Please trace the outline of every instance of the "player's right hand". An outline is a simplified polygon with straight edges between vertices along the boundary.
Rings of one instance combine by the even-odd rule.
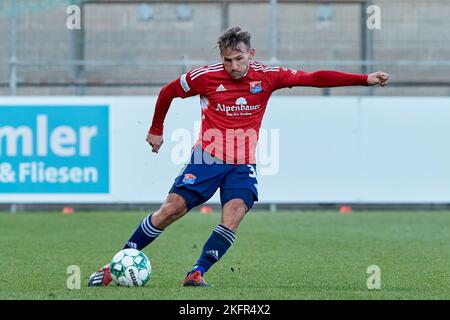
[[[146,140],[152,148],[152,152],[157,153],[158,153],[159,150],[163,143],[163,136],[161,135],[156,135],[148,133],[146,139]]]

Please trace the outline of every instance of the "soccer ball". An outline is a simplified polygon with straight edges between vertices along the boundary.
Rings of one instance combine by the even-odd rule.
[[[110,269],[111,277],[114,283],[121,286],[134,287],[140,287],[145,285],[149,281],[151,273],[151,265],[147,256],[141,251],[134,249],[123,249],[116,254],[112,259],[110,263]]]

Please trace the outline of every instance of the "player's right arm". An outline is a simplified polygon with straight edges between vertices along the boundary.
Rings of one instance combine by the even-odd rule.
[[[190,72],[186,73],[162,88],[158,96],[153,117],[152,123],[147,135],[146,140],[152,148],[152,152],[157,153],[163,144],[163,137],[164,121],[173,99],[178,97],[185,98],[199,94],[196,84],[190,78]]]

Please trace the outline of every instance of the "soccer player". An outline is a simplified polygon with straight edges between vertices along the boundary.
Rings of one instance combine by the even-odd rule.
[[[191,158],[174,182],[165,201],[157,211],[144,217],[124,247],[141,250],[151,243],[170,225],[195,207],[207,201],[219,188],[222,207],[221,222],[214,229],[205,244],[198,260],[183,281],[183,285],[200,287],[209,286],[204,280],[204,275],[215,263],[221,259],[234,242],[237,228],[244,217],[258,199],[255,152],[261,122],[270,96],[276,90],[296,86],[328,87],[386,85],[389,80],[389,74],[380,71],[369,74],[353,74],[329,70],[307,72],[280,67],[263,65],[253,60],[256,50],[250,46],[250,34],[238,27],[231,27],[218,37],[218,44],[222,61],[216,64],[201,67],[191,70],[163,87],[158,96],[152,123],[146,139],[154,153],[158,153],[163,143],[163,122],[173,99],[178,97],[183,98],[200,95],[201,115],[201,128],[199,138],[193,147]],[[111,281],[109,266],[107,265],[91,275],[88,286],[107,286]]]

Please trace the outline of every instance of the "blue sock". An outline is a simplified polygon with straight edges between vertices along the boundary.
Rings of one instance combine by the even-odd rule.
[[[138,226],[124,247],[124,249],[131,248],[141,250],[148,245],[160,235],[164,231],[157,228],[152,224],[151,219],[151,215],[147,215]]]
[[[205,244],[203,248],[202,253],[192,270],[193,271],[199,270],[202,274],[202,275],[208,271],[214,263],[216,263],[226,252],[233,243],[235,239],[235,234],[229,229],[222,225],[216,226],[211,235]]]

